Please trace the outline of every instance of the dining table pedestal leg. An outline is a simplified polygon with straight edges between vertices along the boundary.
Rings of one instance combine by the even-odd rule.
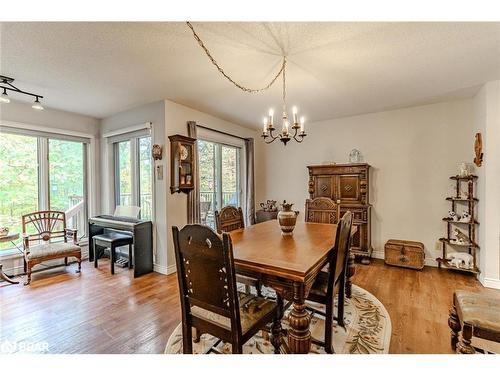
[[[288,332],[288,348],[292,353],[303,354],[309,353],[311,342],[310,324],[311,320],[310,314],[306,311],[305,298],[305,287],[303,283],[298,282],[294,282],[293,287],[293,308],[289,315],[289,322],[290,328]]]

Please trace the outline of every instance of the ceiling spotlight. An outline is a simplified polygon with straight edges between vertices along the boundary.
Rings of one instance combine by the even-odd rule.
[[[39,99],[37,96],[36,99],[33,105],[32,106],[33,109],[38,110],[44,110],[44,108],[39,101]]]
[[[7,94],[5,87],[3,91],[3,92],[0,96],[0,103],[6,103],[4,104],[10,103],[10,99]]]

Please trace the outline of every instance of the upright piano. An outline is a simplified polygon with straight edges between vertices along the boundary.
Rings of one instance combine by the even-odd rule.
[[[152,222],[133,218],[108,215],[99,215],[88,220],[89,230],[89,261],[94,262],[94,256],[101,257],[105,251],[99,251],[99,254],[94,254],[93,243],[93,236],[101,234],[108,230],[113,230],[129,232],[133,237],[133,252],[134,278],[153,271],[153,245]]]

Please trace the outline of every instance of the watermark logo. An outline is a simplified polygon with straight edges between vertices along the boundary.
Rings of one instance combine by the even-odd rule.
[[[49,346],[48,342],[44,341],[40,341],[28,342],[30,341],[17,342],[6,340],[2,340],[0,343],[0,353],[5,354],[11,354],[16,352],[27,353],[41,353],[49,351]]]

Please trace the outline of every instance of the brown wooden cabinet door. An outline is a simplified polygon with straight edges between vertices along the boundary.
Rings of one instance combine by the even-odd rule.
[[[338,195],[337,199],[339,199],[343,202],[361,203],[360,184],[360,180],[359,175],[338,175],[336,181],[337,179],[337,189]]]
[[[335,184],[335,176],[328,175],[324,176],[319,175],[315,177],[315,183],[314,190],[315,188],[314,198],[319,197],[326,197],[335,200],[335,190],[334,192]]]

